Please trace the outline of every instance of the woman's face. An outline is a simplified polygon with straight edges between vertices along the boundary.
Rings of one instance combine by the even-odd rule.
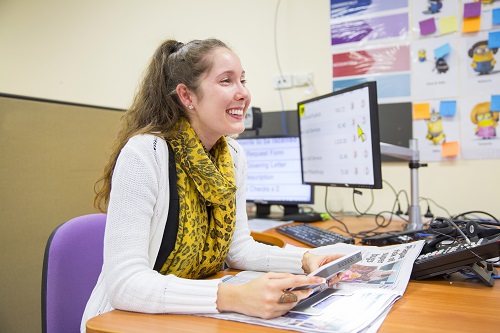
[[[199,93],[193,97],[193,103],[194,109],[189,111],[191,125],[194,129],[207,149],[211,149],[215,143],[221,136],[238,134],[244,131],[244,118],[251,99],[250,91],[245,87],[245,73],[237,55],[231,51],[225,48],[216,48],[209,56],[213,62],[212,68],[201,80]]]

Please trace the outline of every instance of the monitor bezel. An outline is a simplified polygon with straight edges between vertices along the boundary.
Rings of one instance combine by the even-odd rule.
[[[297,102],[297,112],[299,132],[300,137],[302,132],[302,127],[300,111],[302,105],[312,102],[336,96],[364,88],[368,88],[369,100],[371,133],[372,151],[372,164],[374,177],[373,178],[373,184],[363,184],[339,182],[316,182],[306,181],[304,175],[304,166],[302,140],[300,140],[301,146],[300,145],[302,178],[303,183],[308,185],[355,188],[382,189],[382,183],[381,161],[380,140],[379,117],[377,91],[377,86],[375,81],[369,81],[359,84],[358,84],[309,99]]]

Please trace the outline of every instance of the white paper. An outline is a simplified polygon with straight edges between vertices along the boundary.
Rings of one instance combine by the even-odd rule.
[[[262,232],[283,225],[288,224],[293,222],[291,221],[282,221],[271,219],[261,219],[256,218],[252,219],[249,219],[248,222],[249,229],[252,231],[258,232]]]

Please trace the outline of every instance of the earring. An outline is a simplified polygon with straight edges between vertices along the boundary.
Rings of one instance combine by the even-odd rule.
[[[193,110],[194,106],[193,108],[193,105],[189,105],[188,108],[191,110]]]

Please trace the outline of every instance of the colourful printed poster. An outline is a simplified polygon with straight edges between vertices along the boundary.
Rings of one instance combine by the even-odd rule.
[[[478,33],[465,35],[461,37],[460,42],[459,55],[461,58],[461,75],[462,95],[466,96],[479,94],[484,92],[489,93],[498,93],[500,90],[500,54],[497,47],[489,47],[489,37],[491,32],[480,32]]]
[[[392,73],[406,71],[410,71],[410,54],[408,45],[401,45],[374,49],[366,49],[341,53],[333,54],[333,77],[336,78],[348,76],[366,75],[373,74]]]
[[[439,36],[444,34],[458,31],[458,25],[461,21],[459,18],[459,1],[412,1],[412,19],[411,23],[412,35],[415,38],[423,38],[431,36]]]
[[[462,148],[462,155],[464,159],[491,159],[500,158],[500,142],[498,130],[499,112],[492,112],[490,103],[491,95],[487,94],[477,94],[476,96],[463,98],[460,102],[461,115],[460,116],[460,125]]]
[[[417,100],[446,98],[451,97],[457,97],[459,94],[459,53],[458,40],[454,34],[428,39],[422,39],[414,41],[411,45],[412,81],[412,97]]]
[[[374,49],[364,49],[356,51],[345,52],[332,55],[333,65],[333,87],[335,91],[358,83],[369,81],[376,81],[379,100],[397,98],[393,100],[384,100],[384,102],[396,102],[405,101],[404,97],[408,98],[411,92],[410,87],[410,58],[408,45],[400,45]]]
[[[363,15],[383,11],[399,9],[408,7],[408,0],[383,0],[379,1],[375,0],[331,0],[331,13],[330,15],[331,19],[342,17],[358,15]]]
[[[333,79],[332,91],[338,90],[369,81],[373,81],[377,82],[377,94],[379,103],[389,103],[408,102],[411,92],[410,73],[404,73],[381,75],[365,76],[361,77],[340,79]]]
[[[459,118],[457,113],[445,116],[440,113],[440,107],[441,101],[436,100],[420,102],[414,104],[413,137],[418,140],[418,147],[421,161],[426,162],[449,160],[457,159],[460,157],[459,142]],[[415,108],[415,104],[420,105],[427,105],[428,113],[425,117],[416,116]]]
[[[390,40],[405,38],[408,36],[409,22],[408,13],[400,13],[398,14],[368,18],[351,21],[347,21],[335,24],[331,23],[331,45],[333,46],[350,43],[365,43],[372,40],[379,40],[383,39]]]

